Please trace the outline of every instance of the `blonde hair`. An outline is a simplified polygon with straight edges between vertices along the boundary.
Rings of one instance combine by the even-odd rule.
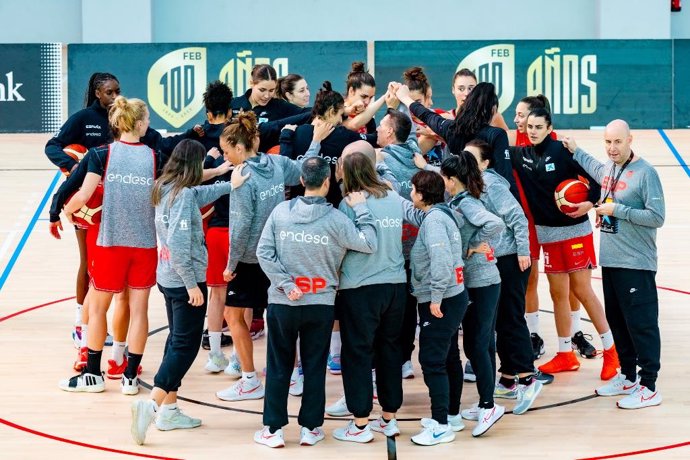
[[[123,96],[118,96],[115,100],[109,111],[109,122],[114,131],[121,134],[134,131],[136,122],[144,119],[148,111],[145,101],[134,98],[128,99]]]

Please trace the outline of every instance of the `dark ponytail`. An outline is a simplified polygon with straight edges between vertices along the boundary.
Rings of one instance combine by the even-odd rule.
[[[313,108],[312,109],[312,117],[323,117],[331,108],[336,112],[340,110],[344,105],[344,100],[342,96],[339,92],[333,91],[332,86],[330,81],[324,81],[321,88],[316,95]]]
[[[365,70],[365,63],[358,61],[352,63],[351,70],[347,77],[346,86],[346,92],[350,89],[356,90],[364,86],[376,87],[374,76]]]
[[[539,108],[543,108],[550,112],[551,112],[550,104],[547,97],[541,94],[534,96],[528,96],[521,99],[520,102],[524,103],[528,106],[530,111]]]
[[[467,151],[463,151],[458,154],[450,157],[443,161],[441,168],[441,174],[448,178],[456,177],[465,187],[470,195],[478,199],[484,189],[484,183],[482,175],[477,162],[473,155]]]

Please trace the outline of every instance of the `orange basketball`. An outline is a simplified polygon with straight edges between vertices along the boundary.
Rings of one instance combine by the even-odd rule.
[[[87,228],[95,224],[99,224],[101,221],[101,213],[103,201],[103,185],[100,183],[88,201],[77,211],[73,215],[73,220],[76,226],[83,228]],[[65,205],[70,202],[74,194],[66,201]]]
[[[588,184],[577,179],[567,179],[560,183],[557,187],[554,193],[555,202],[560,211],[564,213],[569,213],[578,210],[572,206],[572,205],[581,203],[588,200],[589,188]]]
[[[276,145],[268,149],[266,153],[269,154],[279,155],[280,153],[280,145]]]
[[[81,161],[89,149],[81,145],[77,144],[71,144],[63,148],[63,152],[76,161],[77,163]],[[63,168],[59,168],[65,176],[69,176],[71,171],[69,171]]]

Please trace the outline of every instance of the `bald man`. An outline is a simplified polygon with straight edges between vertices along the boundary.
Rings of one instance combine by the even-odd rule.
[[[400,185],[396,178],[386,164],[381,161],[377,162],[378,158],[377,153],[373,146],[365,140],[358,140],[349,144],[344,148],[341,156],[336,166],[336,178],[340,184],[342,180],[342,172],[341,168],[342,160],[348,155],[355,152],[360,152],[370,159],[374,165],[380,179],[385,182],[388,182],[394,190],[398,193],[400,192]]]
[[[601,230],[600,249],[605,308],[619,355],[621,374],[595,391],[600,396],[624,396],[617,403],[617,407],[624,409],[635,409],[659,405],[663,401],[656,382],[660,365],[660,333],[658,323],[658,300],[655,279],[657,268],[656,229],[663,225],[665,218],[664,194],[659,176],[653,166],[631,149],[633,139],[628,124],[622,120],[614,120],[607,125],[604,135],[605,147],[608,158],[607,163],[602,163],[578,147],[574,139],[566,137],[562,142],[574,155],[574,159],[602,186],[601,199],[596,208],[598,226]]]

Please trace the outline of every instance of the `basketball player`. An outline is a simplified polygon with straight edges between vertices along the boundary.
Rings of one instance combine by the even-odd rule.
[[[310,90],[305,78],[297,74],[290,74],[286,76],[279,78],[277,84],[275,97],[286,101],[304,109],[309,106],[310,98]]]
[[[451,91],[456,100],[456,107],[448,112],[449,118],[456,118],[458,113],[461,111],[468,96],[478,83],[476,74],[467,68],[464,68],[457,71],[453,77]],[[491,120],[490,125],[502,129],[508,133],[509,129],[501,113],[496,111]]]

